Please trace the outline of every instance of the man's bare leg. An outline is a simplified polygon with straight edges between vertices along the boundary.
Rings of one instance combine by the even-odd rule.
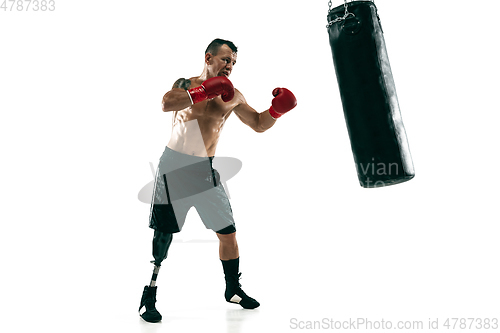
[[[229,234],[222,234],[216,233],[220,241],[219,248],[219,256],[221,260],[228,260],[235,259],[239,257],[238,245],[236,239],[235,232]]]

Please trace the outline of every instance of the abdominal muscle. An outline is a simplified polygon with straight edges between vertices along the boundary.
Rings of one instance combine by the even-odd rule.
[[[167,146],[171,149],[182,153],[201,157],[214,156],[217,145],[223,125],[228,117],[210,117],[206,115],[196,115],[193,111],[191,107],[184,110],[173,113],[173,124],[171,137]]]

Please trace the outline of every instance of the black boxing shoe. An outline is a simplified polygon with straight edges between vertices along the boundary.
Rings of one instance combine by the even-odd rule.
[[[156,299],[156,295],[157,287],[145,286],[141,300],[139,311],[140,316],[147,322],[155,323],[161,321],[162,317],[155,307]]]
[[[260,303],[254,299],[250,297],[241,289],[241,285],[239,281],[241,274],[240,272],[236,275],[228,275],[225,277],[226,283],[225,298],[227,302],[241,305],[244,309],[254,309],[260,306]]]

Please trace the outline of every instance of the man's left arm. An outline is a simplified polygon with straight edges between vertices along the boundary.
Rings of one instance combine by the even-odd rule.
[[[233,110],[240,120],[257,132],[264,132],[273,126],[278,118],[295,107],[297,103],[295,96],[287,88],[277,88],[273,90],[274,99],[272,101],[272,106],[267,110],[261,113],[258,112],[247,104],[242,94],[238,92],[240,96],[241,101]]]

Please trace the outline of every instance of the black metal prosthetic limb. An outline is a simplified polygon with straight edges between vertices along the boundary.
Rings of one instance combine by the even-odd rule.
[[[173,237],[173,233],[167,233],[155,230],[153,241],[153,256],[155,260],[151,262],[153,262],[158,269],[161,265],[161,263],[167,256],[169,247],[170,247]]]
[[[144,289],[139,309],[139,313],[144,320],[148,322],[157,322],[161,321],[162,317],[155,307],[157,287],[156,286],[156,281],[161,264],[161,263],[167,256],[168,250],[172,241],[173,235],[170,233],[166,233],[156,230],[155,231],[153,241],[153,256],[155,260],[151,262],[155,265],[151,281],[149,286],[145,286]]]

